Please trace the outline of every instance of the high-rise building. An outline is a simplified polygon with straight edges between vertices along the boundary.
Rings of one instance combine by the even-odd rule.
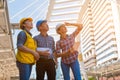
[[[81,9],[79,19],[80,20],[79,22],[83,23],[83,29],[81,33],[81,51],[83,56],[83,60],[85,65],[85,67],[88,71],[88,74],[94,76],[100,76],[96,78],[100,79],[99,78],[99,77],[103,79],[101,80],[107,79],[118,78],[120,77],[115,75],[119,75],[119,71],[120,61],[119,63],[120,57],[120,1],[118,0],[85,0],[85,1]],[[104,79],[103,77],[104,75]],[[113,76],[115,77],[112,77]]]
[[[85,63],[86,68],[92,67],[94,66],[103,64],[109,61],[120,59],[119,58],[120,53],[119,49],[120,41],[119,43],[120,37],[120,26],[119,28],[120,22],[119,13],[119,9],[116,4],[118,3],[114,0],[86,0],[85,3],[84,3],[80,13],[80,21],[83,23],[84,27],[81,33],[81,48],[83,55],[83,59]]]

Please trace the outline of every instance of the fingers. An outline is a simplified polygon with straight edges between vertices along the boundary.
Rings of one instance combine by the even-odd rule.
[[[38,52],[34,52],[34,56],[36,60],[39,60],[40,56]]]
[[[55,59],[54,61],[56,70],[58,67],[58,63]]]
[[[36,60],[39,60],[40,56],[38,53],[37,54],[36,52],[34,56]]]
[[[54,57],[57,58],[58,58],[58,57],[57,53],[53,53]]]
[[[47,50],[43,52],[44,54],[44,56],[50,56],[50,54],[49,50]]]
[[[55,66],[56,70],[58,67],[58,62]]]
[[[74,48],[73,47],[69,49],[69,52],[72,53],[74,52]]]
[[[71,24],[72,23],[64,22],[66,26],[70,26]]]
[[[74,23],[64,22],[66,26],[83,26],[83,25],[78,23]]]

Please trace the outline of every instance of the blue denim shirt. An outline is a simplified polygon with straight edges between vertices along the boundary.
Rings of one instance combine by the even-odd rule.
[[[40,34],[34,37],[34,38],[37,43],[37,47],[46,48],[50,48],[52,51],[53,53],[55,50],[55,43],[53,37],[49,36],[49,35],[45,37]],[[49,57],[49,59],[53,59],[53,55],[52,53]],[[44,56],[40,56],[40,58],[47,58]]]
[[[23,46],[26,41],[27,37],[25,32],[23,31],[22,31],[18,34],[17,39],[17,48]],[[29,31],[25,30],[26,32],[32,36],[32,35]]]

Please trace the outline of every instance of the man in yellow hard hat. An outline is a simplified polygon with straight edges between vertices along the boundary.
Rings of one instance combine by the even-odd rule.
[[[32,33],[31,35],[30,31],[33,27],[33,22],[32,24],[33,19],[31,18],[22,18],[20,21],[20,29],[22,29],[22,31],[18,34],[17,39],[17,51],[16,60],[18,61],[16,61],[18,69],[19,69],[20,80],[29,80],[32,68],[32,66],[35,62],[35,61],[39,59],[39,55],[36,51],[36,43],[32,37]]]

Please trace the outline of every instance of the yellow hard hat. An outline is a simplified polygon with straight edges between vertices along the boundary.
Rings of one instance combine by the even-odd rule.
[[[28,20],[33,21],[33,19],[29,17],[27,18],[22,18],[20,21],[20,28],[23,29],[23,25],[24,21]]]

